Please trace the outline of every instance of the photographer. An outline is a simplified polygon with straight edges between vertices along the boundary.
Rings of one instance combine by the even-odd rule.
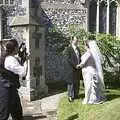
[[[11,39],[11,40],[7,42],[6,47],[5,55],[1,56],[0,63],[0,120],[8,120],[9,114],[11,114],[12,118],[15,120],[23,120],[23,117],[22,108],[19,95],[17,90],[20,86],[19,79],[19,77],[23,77],[25,76],[27,71],[27,67],[26,62],[22,65],[21,64],[15,56],[18,54],[19,47],[17,41],[15,39]]]

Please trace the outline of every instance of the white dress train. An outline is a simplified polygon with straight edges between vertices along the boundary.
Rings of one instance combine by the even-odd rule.
[[[85,97],[83,101],[83,104],[94,104],[101,103],[99,102],[101,101],[103,97],[102,93],[100,85],[101,87],[101,85],[98,75],[96,66],[95,61],[92,55],[90,50],[88,49],[85,53],[81,58],[81,60],[82,60],[80,64],[82,68],[83,79],[84,81],[85,93]]]

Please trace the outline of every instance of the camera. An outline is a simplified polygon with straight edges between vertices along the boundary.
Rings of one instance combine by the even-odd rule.
[[[27,50],[26,45],[24,42],[22,42],[19,47],[18,55],[20,58],[20,64],[23,65],[26,60],[26,59],[28,55],[27,51],[25,50]]]
[[[23,65],[26,60],[26,59],[28,55],[27,51],[25,50],[27,50],[26,45],[24,42],[22,42],[19,47],[18,54],[18,55],[20,58],[19,62],[20,62],[21,65]],[[23,77],[22,80],[25,80],[26,78],[27,77]]]

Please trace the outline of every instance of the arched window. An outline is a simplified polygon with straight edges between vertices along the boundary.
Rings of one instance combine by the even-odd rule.
[[[89,5],[89,22],[88,20],[89,24],[89,31],[93,33],[94,32],[105,33],[109,33],[113,35],[116,35],[116,24],[117,8],[117,4],[116,0],[90,0]]]
[[[90,2],[89,9],[89,31],[93,33],[94,32],[96,31],[96,18],[97,8],[97,4],[95,0],[94,0]]]
[[[99,32],[102,33],[106,33],[106,14],[107,16],[106,11],[107,7],[106,6],[106,2],[104,1],[103,0],[100,4],[99,18]]]
[[[0,0],[0,6],[1,4],[4,5],[9,5],[12,4],[10,5],[14,4],[15,0]]]
[[[116,35],[116,21],[117,9],[117,5],[115,1],[114,1],[110,3],[110,8],[109,21],[109,33],[113,35]]]

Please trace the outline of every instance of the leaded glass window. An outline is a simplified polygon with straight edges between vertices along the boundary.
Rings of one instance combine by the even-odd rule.
[[[3,4],[3,2],[4,1],[0,0],[0,4]]]
[[[106,2],[103,1],[100,5],[99,18],[99,32],[101,33],[105,33],[106,31],[106,14],[107,16],[106,11],[107,6],[106,8]]]
[[[14,4],[14,0],[10,0],[10,4]]]
[[[95,32],[96,30],[96,17],[97,5],[96,1],[92,1],[90,4],[89,9],[89,31],[91,32]]]
[[[113,35],[116,35],[116,24],[117,8],[117,4],[116,0],[91,0],[89,6],[89,31],[92,32],[96,32],[97,29],[97,32],[102,33],[109,33]]]
[[[14,4],[15,0],[0,0],[0,3],[1,5],[5,5]],[[21,0],[19,0],[19,1],[20,1]]]
[[[9,0],[5,0],[5,4],[9,4]]]
[[[116,35],[116,21],[117,7],[116,2],[111,2],[110,7],[110,12],[109,16],[110,20],[109,25],[109,33],[113,35]]]

